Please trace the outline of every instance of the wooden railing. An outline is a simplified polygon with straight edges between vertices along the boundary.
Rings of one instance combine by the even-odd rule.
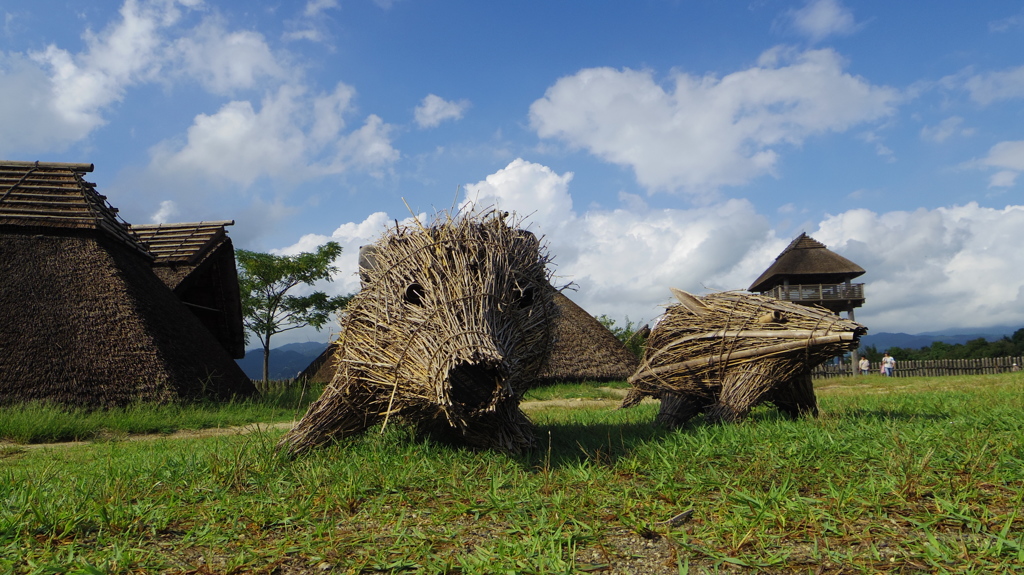
[[[763,293],[774,298],[787,301],[817,301],[840,300],[864,300],[864,284],[842,284],[801,284],[781,285]]]
[[[1014,371],[1014,363],[1020,369],[1024,369],[1024,357],[1002,357],[994,358],[907,361],[901,361],[897,358],[896,368],[894,372],[894,377],[935,376],[991,374],[1002,373]],[[841,364],[823,364],[812,370],[812,378],[821,379],[839,377],[849,377],[852,373],[850,363]],[[880,367],[879,362],[872,362],[869,374],[878,375]]]

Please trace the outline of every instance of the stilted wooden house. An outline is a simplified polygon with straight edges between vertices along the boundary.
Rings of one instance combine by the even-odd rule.
[[[824,307],[836,313],[847,312],[849,319],[854,320],[854,309],[862,306],[865,300],[863,283],[853,283],[852,280],[864,274],[865,270],[853,262],[827,249],[825,245],[802,232],[777,257],[772,265],[750,286],[749,291],[804,305],[816,305]]]
[[[92,164],[79,164],[2,161],[0,165],[0,308],[5,312],[0,330],[0,404],[37,400],[86,407],[114,407],[139,402],[164,402],[193,397],[225,397],[255,393],[255,388],[217,339],[154,271],[155,254],[82,175],[93,170]]]

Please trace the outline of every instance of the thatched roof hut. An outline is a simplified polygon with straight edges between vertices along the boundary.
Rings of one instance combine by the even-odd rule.
[[[187,397],[244,395],[256,392],[250,381],[205,327],[152,271],[155,258],[129,226],[82,175],[93,170],[92,164],[0,162],[0,304],[6,313],[0,331],[0,404],[39,399],[76,406],[113,407],[143,401],[165,402]]]
[[[154,256],[153,271],[175,294],[218,340],[232,358],[243,358],[246,351],[238,279],[232,242],[226,232],[226,226],[233,225],[234,221],[214,221],[210,222],[162,224],[154,225],[134,225],[130,227]]]
[[[625,381],[637,369],[639,359],[603,325],[595,318],[563,294],[552,287],[553,297],[557,312],[554,318],[553,332],[554,342],[548,363],[538,376],[538,383],[594,381],[594,382]]]
[[[338,369],[336,359],[336,355],[338,348],[338,341],[334,341],[329,344],[320,355],[319,355],[298,375],[297,379],[303,379],[310,382],[323,383],[329,383],[334,377]]]

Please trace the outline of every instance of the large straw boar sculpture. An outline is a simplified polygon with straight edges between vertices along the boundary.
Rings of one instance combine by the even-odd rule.
[[[443,214],[431,225],[395,226],[373,245],[361,251],[362,289],[347,306],[334,360],[338,368],[335,377],[297,426],[282,439],[279,448],[294,456],[309,449],[399,419],[415,425],[418,430],[472,446],[517,453],[533,445],[533,427],[518,406],[524,392],[546,360],[551,346],[551,322],[554,309],[547,268],[548,258],[536,236],[506,223],[507,214],[493,211],[483,215]]]
[[[812,367],[856,347],[867,328],[821,307],[809,307],[768,297],[741,292],[715,293],[699,297],[673,289],[678,303],[670,306],[650,335],[641,364],[629,381],[632,387],[622,406],[636,405],[645,395],[661,399],[659,423],[672,427],[680,426],[702,412],[710,421],[731,422],[743,419],[754,406],[769,401],[793,418],[803,414],[817,415],[818,410],[810,375]]]

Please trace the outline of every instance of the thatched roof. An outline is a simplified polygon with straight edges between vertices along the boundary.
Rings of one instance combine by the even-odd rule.
[[[555,291],[554,302],[558,311],[553,327],[554,343],[548,363],[538,376],[541,383],[591,381],[624,381],[637,369],[639,359],[631,352],[603,325],[597,319],[560,292]]]
[[[752,292],[765,292],[787,280],[792,284],[840,283],[864,274],[865,270],[851,261],[827,249],[825,245],[802,233],[778,255],[774,262],[748,289]]]
[[[338,342],[334,341],[329,344],[322,353],[318,356],[298,375],[297,379],[304,379],[311,382],[324,383],[329,383],[334,377],[337,371],[338,367],[336,360],[336,353],[338,349]]]
[[[83,173],[94,171],[91,164],[0,161],[0,225],[10,226],[90,230],[100,231],[117,240],[151,260],[154,258],[126,223],[117,215],[118,211],[106,202],[106,197],[97,193],[94,184],[83,179]]]
[[[82,181],[82,173],[91,170],[91,165],[0,162],[0,307],[6,312],[0,331],[0,404],[31,400],[51,401],[75,406],[114,407],[142,401],[170,401],[181,397],[246,395],[256,392],[251,382],[202,324],[154,273],[151,267],[154,257],[90,183]]]
[[[234,221],[215,221],[211,222],[136,225],[131,228],[154,256],[153,268],[155,273],[189,307],[234,359],[244,357],[245,350],[244,331],[233,245],[226,233],[225,226],[234,225]]]

